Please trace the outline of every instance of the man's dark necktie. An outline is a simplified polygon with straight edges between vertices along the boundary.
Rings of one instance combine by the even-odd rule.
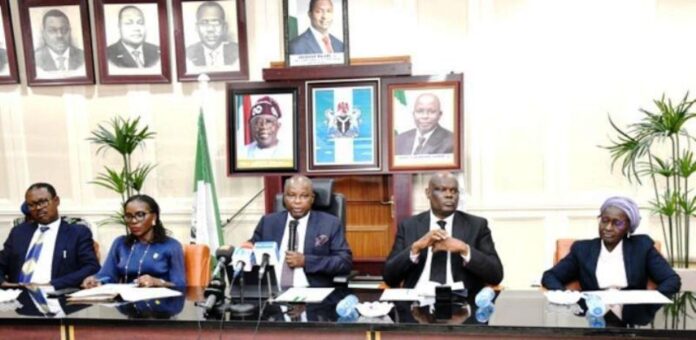
[[[442,284],[446,283],[446,272],[447,260],[449,253],[445,251],[440,251],[438,252],[433,252],[431,264],[430,281],[438,282]],[[446,223],[443,219],[436,222],[442,230],[445,230]]]
[[[424,147],[425,142],[426,138],[422,136],[418,137],[418,144],[416,148],[413,153],[414,155],[417,154],[421,154]]]
[[[283,265],[281,276],[281,288],[285,289],[293,286],[294,276],[294,270],[285,262]],[[290,251],[296,251],[297,245],[297,229],[299,222],[293,219],[289,223],[288,245],[287,250]]]

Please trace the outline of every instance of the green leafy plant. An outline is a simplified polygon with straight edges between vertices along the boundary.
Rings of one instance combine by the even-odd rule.
[[[143,148],[146,140],[153,139],[156,133],[149,130],[148,126],[140,127],[140,117],[131,120],[130,118],[115,117],[105,124],[99,124],[95,130],[91,131],[91,136],[87,140],[99,146],[96,152],[98,155],[112,149],[121,155],[123,165],[120,170],[104,166],[104,171],[98,174],[96,178],[90,182],[120,194],[122,204],[132,195],[139,194],[149,173],[153,170],[156,165],[147,163],[141,164],[134,167],[131,156],[136,149]],[[108,219],[104,223],[117,223],[124,224],[122,208]]]
[[[646,179],[652,184],[654,199],[650,204],[653,212],[659,214],[669,262],[674,267],[689,267],[689,257],[690,218],[696,214],[696,198],[690,186],[689,178],[696,170],[696,162],[690,148],[694,139],[687,130],[686,123],[691,119],[696,117],[696,113],[690,111],[696,100],[690,100],[688,93],[676,104],[663,96],[653,101],[658,111],[654,113],[643,109],[639,109],[644,115],[638,123],[632,123],[622,130],[609,116],[609,121],[613,129],[617,134],[609,146],[604,146],[610,153],[612,161],[611,168],[620,163],[622,174],[631,182],[636,181],[639,185]]]

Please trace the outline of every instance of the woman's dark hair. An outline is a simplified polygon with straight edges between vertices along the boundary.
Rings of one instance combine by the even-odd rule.
[[[147,195],[142,194],[138,194],[130,197],[123,205],[124,212],[128,204],[132,202],[137,201],[144,203],[148,206],[151,213],[156,213],[157,215],[156,221],[153,227],[153,238],[152,243],[161,243],[165,241],[167,236],[168,232],[164,227],[161,218],[159,205],[157,203],[153,198]],[[137,237],[128,232],[127,236],[125,241],[126,245],[131,246],[137,241]]]

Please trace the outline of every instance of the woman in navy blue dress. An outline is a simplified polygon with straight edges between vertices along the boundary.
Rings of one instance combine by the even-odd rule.
[[[159,206],[154,199],[146,195],[136,195],[129,198],[124,205],[124,217],[129,231],[127,235],[116,238],[111,246],[107,259],[98,273],[85,279],[82,284],[85,289],[97,286],[102,283],[136,283],[142,287],[186,287],[183,251],[180,243],[167,235],[167,231],[161,223]]]

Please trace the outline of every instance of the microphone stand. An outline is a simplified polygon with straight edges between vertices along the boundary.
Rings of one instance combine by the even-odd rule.
[[[236,304],[232,303],[227,308],[233,316],[247,316],[252,315],[254,310],[255,310],[255,306],[244,301],[244,276],[242,272],[243,267],[240,272],[239,282],[240,281],[239,287],[240,291],[240,303]],[[234,281],[234,277],[230,284],[230,288],[229,292],[230,300],[232,300],[232,288]]]

